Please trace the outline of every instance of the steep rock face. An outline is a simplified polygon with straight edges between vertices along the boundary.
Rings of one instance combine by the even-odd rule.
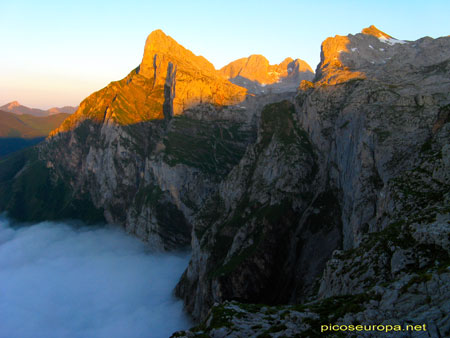
[[[295,91],[302,80],[312,80],[314,74],[311,68],[305,61],[298,59],[287,58],[281,63],[277,65],[270,65],[268,60],[263,55],[252,55],[247,58],[242,58],[232,62],[220,69],[220,73],[227,79],[240,86],[247,88],[251,93],[260,94],[276,92]]]
[[[333,213],[339,213],[339,206],[334,192],[327,189],[327,184],[322,172],[318,171],[315,153],[307,135],[299,126],[295,118],[294,106],[286,100],[280,103],[268,105],[263,109],[256,143],[248,148],[243,158],[220,185],[218,193],[209,200],[197,215],[192,235],[193,253],[191,261],[177,288],[177,294],[184,299],[188,309],[196,319],[205,317],[212,303],[230,299],[237,299],[247,302],[277,303],[286,302],[308,292],[333,250],[341,245],[339,219],[333,219]]]
[[[255,140],[257,120],[263,105],[284,98],[292,97],[292,93],[275,93],[259,98],[246,95],[247,91],[223,78],[207,60],[190,52],[161,31],[154,31],[147,39],[141,64],[122,80],[116,81],[85,99],[74,114],[52,133],[46,143],[39,147],[37,157],[21,163],[0,182],[4,190],[13,196],[2,201],[0,208],[21,220],[32,220],[44,218],[75,217],[90,221],[105,221],[124,225],[128,231],[149,242],[153,248],[164,249],[185,246],[189,243],[191,223],[203,200],[218,189],[218,184],[239,161],[248,145]],[[30,180],[35,175],[43,178],[35,181],[32,191],[49,191],[40,204],[26,198],[29,191],[21,182]],[[57,211],[44,207],[52,194],[62,197]],[[74,215],[72,206],[81,204],[91,211]],[[33,211],[39,204],[49,212]],[[65,182],[63,189],[58,182]]]
[[[318,301],[317,306],[330,306],[335,301],[325,297],[344,297],[348,294],[374,292],[356,312],[365,312],[351,318],[369,323],[374,319],[399,318],[409,312],[408,307],[422,306],[413,316],[417,319],[430,315],[437,324],[449,325],[441,316],[450,298],[432,298],[439,310],[431,315],[435,305],[426,305],[420,279],[410,269],[431,269],[429,278],[446,293],[440,273],[448,264],[448,243],[444,240],[449,234],[446,222],[448,211],[448,150],[450,38],[425,38],[412,42],[398,41],[371,26],[360,34],[327,39],[323,44],[321,58],[314,83],[303,81],[294,102],[296,110],[292,118],[298,130],[303,130],[314,155],[308,159],[299,157],[297,162],[282,151],[282,141],[273,135],[269,148],[276,150],[268,164],[251,150],[260,147],[264,132],[264,112],[261,117],[257,143],[248,150],[237,167],[232,170],[219,189],[218,207],[208,206],[207,210],[225,210],[225,215],[208,221],[200,213],[194,223],[192,260],[176,289],[196,319],[206,318],[209,306],[216,302],[235,299],[244,302],[301,302],[307,299]],[[293,197],[272,223],[250,208],[253,200],[267,201],[273,207],[288,196]],[[254,236],[268,233],[277,220],[290,229],[268,237],[283,245],[282,253]],[[288,179],[295,192],[291,196],[286,187],[279,195],[270,180],[258,180],[259,172],[278,181],[279,175]],[[404,303],[396,305],[389,303],[390,293],[407,284],[397,295]],[[267,294],[264,287],[281,290],[288,285],[291,295]],[[346,251],[337,251],[329,262],[321,280],[317,279],[334,249],[341,247]],[[311,168],[311,162],[316,168],[316,174],[306,180],[302,172]],[[271,264],[278,263],[277,277],[270,280]],[[345,324],[344,312],[353,313],[355,309],[343,307],[339,312]],[[317,317],[324,322],[341,317]],[[297,144],[291,152],[301,152],[303,147]],[[316,272],[307,262],[317,262]],[[239,201],[244,195],[247,199],[240,208]],[[282,170],[287,163],[291,164],[287,173]],[[259,274],[258,268],[270,274],[266,276]],[[423,214],[414,216],[414,210],[420,210]],[[216,335],[225,337],[227,329]],[[261,284],[253,283],[254,275]],[[399,285],[396,278],[403,278]],[[300,163],[300,171],[294,163]]]
[[[322,166],[328,167],[333,184],[342,194],[342,219],[344,227],[344,247],[349,248],[358,244],[363,233],[381,230],[388,222],[391,205],[391,198],[387,190],[387,183],[404,170],[410,169],[416,164],[422,145],[432,137],[434,127],[449,101],[449,38],[430,39],[425,38],[412,42],[399,42],[372,27],[368,32],[377,32],[379,37],[367,33],[327,39],[322,46],[322,57],[314,85],[304,84],[296,99],[301,123],[322,155]],[[342,40],[346,40],[347,51],[335,52],[342,47]]]
[[[170,37],[164,34],[160,29],[151,33],[148,38],[145,47],[143,59],[140,68],[139,73],[143,76],[152,80],[154,87],[163,86],[175,87],[170,85],[170,83],[176,84],[176,93],[172,92],[173,106],[173,111],[175,115],[181,114],[184,110],[192,107],[200,103],[209,103],[217,105],[229,105],[238,103],[244,100],[246,95],[246,90],[222,79],[211,63],[201,56],[197,56],[177,43]],[[172,81],[167,82],[166,78],[172,77]]]
[[[392,326],[389,332],[384,332],[382,336],[395,337],[410,323],[424,325],[421,330],[413,334],[418,337],[442,337],[450,335],[450,318],[448,311],[450,304],[450,207],[450,157],[449,146],[450,124],[446,123],[424,146],[415,167],[402,173],[388,184],[396,206],[392,221],[384,230],[366,235],[358,247],[350,250],[336,250],[326,265],[317,293],[310,301],[300,305],[284,305],[274,307],[233,302],[214,305],[203,323],[189,331],[175,333],[172,337],[199,337],[203,334],[216,337],[265,335],[315,337],[322,335],[321,328],[324,323],[373,325],[373,323],[388,323]],[[348,337],[378,337],[378,332],[353,332],[348,330]]]
[[[450,246],[449,236],[450,232],[450,203],[450,160],[449,145],[450,125],[448,122],[426,142],[421,149],[416,163],[412,167],[389,181],[386,188],[387,195],[391,196],[390,224],[380,232],[364,237],[360,246],[344,252],[336,251],[325,269],[318,294],[320,298],[361,292],[369,286],[406,278],[416,274],[420,275],[427,274],[427,278],[438,271],[442,271],[449,264]]]
[[[316,295],[302,305],[287,305],[271,306],[241,303],[234,301],[214,305],[200,325],[189,330],[175,333],[172,337],[200,337],[204,335],[219,337],[257,336],[262,335],[316,337],[322,334],[321,329],[323,323],[374,325],[372,323],[388,323],[393,326],[382,336],[395,337],[410,323],[422,325],[422,329],[413,335],[419,337],[442,337],[450,335],[450,318],[448,311],[450,304],[450,225],[449,220],[450,184],[449,175],[450,169],[449,146],[450,124],[446,122],[424,146],[415,167],[402,173],[388,184],[396,206],[391,222],[384,230],[366,235],[358,247],[350,250],[336,250],[326,266]],[[348,337],[377,337],[379,332],[358,332],[348,330]]]
[[[149,242],[152,247],[160,249],[168,249],[188,245],[190,241],[190,231],[192,214],[200,207],[204,198],[217,189],[217,182],[230,171],[244,153],[246,147],[255,137],[254,127],[235,116],[247,110],[234,108],[229,108],[218,110],[209,104],[185,112],[186,115],[122,126],[115,123],[108,123],[107,118],[102,124],[87,119],[70,132],[58,132],[41,147],[40,157],[47,162],[47,166],[59,176],[64,172],[72,173],[71,184],[76,191],[82,191],[90,195],[95,206],[105,208],[104,216],[108,222],[123,224],[128,231]],[[200,109],[210,114],[215,114],[224,118],[210,121],[197,118]],[[68,148],[72,150],[69,154],[64,150]]]

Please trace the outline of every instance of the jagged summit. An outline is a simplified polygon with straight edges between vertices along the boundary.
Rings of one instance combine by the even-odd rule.
[[[143,58],[140,67],[139,74],[147,78],[152,79],[154,87],[161,86],[163,87],[168,85],[173,87],[172,98],[173,99],[172,108],[174,114],[180,114],[187,108],[191,107],[200,103],[207,102],[220,105],[227,105],[236,103],[241,101],[245,98],[246,92],[244,88],[238,87],[223,79],[210,62],[201,56],[197,56],[189,50],[177,43],[174,39],[167,35],[161,30],[155,30],[148,37],[145,45]]]
[[[135,124],[151,120],[169,118],[174,115],[181,115],[184,111],[200,104],[212,104],[218,106],[223,106],[236,104],[246,99],[247,90],[228,81],[221,76],[211,63],[201,56],[196,55],[176,42],[173,38],[167,35],[161,30],[155,30],[147,38],[141,64],[124,79],[111,83],[106,87],[90,96],[81,103],[78,111],[57,130],[53,131],[50,136],[76,128],[80,123],[87,119],[103,124],[114,123],[125,125]]]
[[[176,61],[177,63],[190,68],[190,67],[197,68],[206,73],[215,73],[216,71],[213,65],[207,60],[204,57],[196,55],[176,42],[173,38],[165,34],[162,30],[158,29],[148,35],[145,45],[143,58],[140,67],[140,74],[147,77],[153,77],[154,73],[155,67],[162,62]]]
[[[220,72],[225,78],[238,85],[245,87],[251,92],[256,93],[263,93],[268,90],[275,91],[285,91],[290,89],[295,90],[302,80],[311,80],[313,76],[313,72],[311,68],[305,61],[298,59],[287,58],[279,64],[274,65],[270,65],[268,60],[263,55],[253,54],[246,58],[242,58],[234,61],[223,67]]]
[[[270,65],[266,58],[261,55],[253,55],[230,64],[232,71],[227,75],[226,67],[220,71],[216,70],[212,64],[202,56],[198,56],[181,45],[169,35],[159,29],[150,33],[146,40],[141,64],[124,79],[110,83],[107,87],[91,95],[81,103],[78,111],[57,130],[51,133],[51,136],[74,129],[83,121],[87,119],[103,124],[112,122],[124,125],[134,124],[155,119],[162,119],[181,114],[187,110],[201,104],[211,104],[217,106],[235,105],[245,100],[248,93],[260,93],[270,89],[276,92],[295,91],[302,79],[313,79],[313,72],[307,63],[298,59],[287,58],[280,65]],[[247,77],[251,79],[247,84]],[[231,78],[237,74],[237,78]]]

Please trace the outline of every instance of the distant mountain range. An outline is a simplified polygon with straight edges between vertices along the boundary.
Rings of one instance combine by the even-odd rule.
[[[50,131],[58,127],[70,114],[64,113],[59,113],[47,116],[35,116],[28,114],[19,114],[3,111],[0,110],[0,137],[28,138],[43,137],[47,136]]]
[[[48,116],[62,113],[71,114],[75,112],[78,107],[67,106],[61,107],[54,107],[47,110],[43,110],[35,108],[30,108],[26,106],[21,105],[18,101],[14,101],[4,105],[0,107],[0,110],[20,115],[26,114],[36,116]]]
[[[71,114],[67,113],[52,113],[46,116],[38,116],[25,113],[9,112],[0,110],[0,157],[35,144],[43,140],[48,135],[50,131],[58,127]],[[14,106],[22,111],[37,112],[40,110],[22,106]],[[63,107],[62,110],[70,111],[72,109],[64,109],[67,108],[74,108],[72,107]],[[60,108],[51,108],[55,110]]]

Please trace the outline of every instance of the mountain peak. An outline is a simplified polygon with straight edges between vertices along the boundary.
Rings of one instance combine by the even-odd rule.
[[[392,39],[392,36],[389,35],[383,32],[373,25],[363,29],[361,32],[362,34],[371,35],[377,37],[377,38]]]
[[[299,59],[285,58],[280,64],[270,65],[269,61],[263,55],[257,54],[253,54],[246,58],[242,58],[234,61],[223,67],[220,71],[223,77],[238,85],[246,88],[253,93],[277,92],[290,91],[297,88],[302,80],[312,80],[313,76],[313,72],[310,66],[304,61]]]
[[[149,34],[148,38],[149,37],[151,37],[151,36],[155,37],[159,37],[168,38],[169,36],[164,33],[162,29],[157,29],[153,31]]]
[[[165,34],[162,30],[158,29],[149,34],[145,44],[144,53],[140,68],[140,74],[148,78],[154,78],[156,74],[155,71],[164,67],[158,67],[158,65],[171,63],[176,64],[180,67],[199,70],[208,73],[215,73],[216,71],[213,65],[203,57],[196,55],[178,43],[171,37]]]
[[[147,38],[145,46],[145,51],[154,51],[169,52],[173,48],[177,48],[178,43],[174,39],[167,35],[160,29],[159,29],[150,33]]]
[[[6,105],[9,109],[13,109],[13,108],[21,106],[21,104],[17,101],[13,101],[11,102]]]
[[[269,62],[266,57],[260,54],[253,54],[248,57],[248,62],[252,61],[253,62],[267,62],[265,63],[269,64]]]
[[[119,81],[113,82],[101,90],[92,94],[81,103],[76,113],[64,122],[62,126],[51,133],[50,137],[76,128],[81,122],[87,119],[103,124],[116,123],[122,125],[129,125],[157,119],[168,119],[200,104],[211,104],[217,106],[224,106],[233,105],[244,101],[247,95],[247,90],[223,79],[211,63],[201,56],[197,56],[159,29],[149,34],[146,40],[142,61],[139,67],[134,70],[126,77]]]
[[[283,65],[287,65],[296,60],[292,59],[294,58],[288,57],[284,59],[280,64],[280,66]],[[299,60],[298,58],[297,60]]]

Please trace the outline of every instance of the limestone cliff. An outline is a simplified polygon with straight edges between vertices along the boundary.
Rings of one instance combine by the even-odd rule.
[[[192,237],[193,252],[190,264],[177,289],[177,294],[184,298],[188,309],[196,318],[203,318],[214,303],[229,299],[238,299],[243,302],[264,303],[286,303],[307,293],[334,249],[341,246],[341,226],[339,216],[340,210],[336,192],[328,184],[324,172],[319,169],[316,154],[308,136],[298,123],[293,104],[284,101],[264,107],[262,112],[257,141],[249,147],[241,161],[221,184],[217,194],[211,197],[197,216]]]

